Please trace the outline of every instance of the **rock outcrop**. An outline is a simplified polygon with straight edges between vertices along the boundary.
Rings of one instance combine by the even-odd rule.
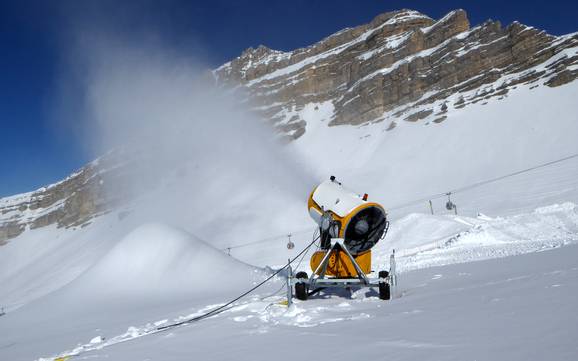
[[[71,227],[82,226],[90,222],[92,218],[104,213],[113,208],[116,203],[106,190],[104,179],[107,171],[115,168],[104,165],[110,158],[102,157],[96,161],[92,162],[62,181],[47,187],[42,188],[36,191],[0,199],[0,244],[19,235],[28,229],[33,229],[54,224],[58,227]]]

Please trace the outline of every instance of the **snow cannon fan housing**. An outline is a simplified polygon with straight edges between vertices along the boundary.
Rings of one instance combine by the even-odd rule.
[[[321,252],[316,252],[310,261],[313,271],[327,250],[331,249],[331,238],[341,238],[347,249],[354,257],[365,273],[369,273],[371,269],[371,250],[386,233],[389,224],[385,210],[380,204],[367,201],[367,195],[361,196],[345,188],[332,176],[329,180],[322,183],[315,188],[308,199],[308,209],[310,215],[320,227]],[[355,276],[357,272],[347,265],[347,259],[341,259],[337,257],[330,263],[327,273],[331,275],[342,277]]]
[[[323,231],[328,231],[328,235],[332,238],[342,238],[350,253],[356,255],[369,250],[382,238],[387,224],[386,213],[383,207],[377,203],[367,201],[365,195],[362,197],[355,193],[346,189],[332,177],[332,180],[326,181],[317,186],[311,194],[308,201],[309,214],[313,218]]]

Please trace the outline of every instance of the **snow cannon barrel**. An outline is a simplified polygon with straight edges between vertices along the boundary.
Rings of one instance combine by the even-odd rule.
[[[342,238],[349,252],[353,255],[358,255],[371,249],[383,236],[388,225],[386,212],[380,204],[367,201],[367,194],[361,196],[345,188],[333,176],[328,180],[318,185],[310,195],[308,202],[309,214],[321,228],[321,249],[328,249],[330,245],[330,238]],[[323,237],[324,233],[328,236]]]

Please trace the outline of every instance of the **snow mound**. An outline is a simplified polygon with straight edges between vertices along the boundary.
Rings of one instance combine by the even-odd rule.
[[[485,216],[474,218],[459,216],[437,216],[422,214],[411,214],[392,224],[390,233],[385,240],[376,247],[376,264],[385,265],[389,263],[388,258],[394,248],[398,257],[398,270],[403,272],[435,266],[476,261],[542,251],[578,243],[578,208],[575,203],[567,202],[538,208],[532,212],[511,216],[492,218]]]
[[[140,226],[124,237],[106,255],[75,282],[98,290],[102,294],[146,294],[194,291],[196,293],[204,293],[216,286],[217,281],[222,288],[228,285],[251,283],[255,269],[223,253],[184,231],[164,224],[152,223]]]

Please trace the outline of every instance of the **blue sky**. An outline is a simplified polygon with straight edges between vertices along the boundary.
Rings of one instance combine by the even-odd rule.
[[[156,32],[172,47],[201,59],[210,66],[217,66],[238,55],[247,47],[262,44],[278,50],[289,50],[308,45],[340,29],[366,23],[380,13],[401,8],[415,9],[437,19],[453,9],[462,8],[467,11],[472,25],[490,18],[506,25],[515,20],[540,28],[557,35],[578,31],[578,2],[574,1],[407,1],[365,0],[219,1],[142,0],[138,1],[94,1],[72,0],[60,1],[0,0],[0,154],[0,197],[32,190],[61,179],[87,162],[91,156],[73,131],[61,125],[74,123],[74,119],[55,119],[59,82],[67,63],[63,61],[74,24],[90,23],[111,32]]]

